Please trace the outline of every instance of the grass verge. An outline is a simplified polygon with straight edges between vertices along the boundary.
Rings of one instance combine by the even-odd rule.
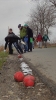
[[[1,69],[4,63],[5,63],[8,56],[8,52],[5,52],[1,51],[0,54],[0,69]]]

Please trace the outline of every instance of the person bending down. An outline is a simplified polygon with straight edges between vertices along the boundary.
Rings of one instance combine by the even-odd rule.
[[[5,49],[4,52],[6,50],[8,43],[9,45],[9,54],[13,54],[12,43],[14,46],[18,52],[19,53],[23,53],[23,52],[21,48],[18,43],[19,42],[17,41],[21,39],[13,33],[12,29],[9,29],[9,33],[8,36],[5,37],[5,43],[6,41],[5,45]]]

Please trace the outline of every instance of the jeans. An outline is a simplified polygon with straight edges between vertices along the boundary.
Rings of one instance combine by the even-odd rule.
[[[14,42],[13,44],[16,49],[18,52],[19,53],[23,53],[23,51],[19,45],[18,42]]]
[[[24,45],[24,51],[28,51],[28,43],[25,42],[26,45]]]

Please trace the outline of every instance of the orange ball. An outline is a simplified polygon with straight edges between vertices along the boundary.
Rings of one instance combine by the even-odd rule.
[[[17,71],[14,75],[14,79],[19,82],[22,82],[24,78],[24,74],[20,71],[18,73]]]

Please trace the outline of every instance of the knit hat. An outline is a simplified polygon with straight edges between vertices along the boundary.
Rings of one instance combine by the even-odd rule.
[[[24,24],[24,27],[28,27],[28,25],[26,24]]]
[[[21,26],[21,24],[19,24],[18,27],[19,29]]]

